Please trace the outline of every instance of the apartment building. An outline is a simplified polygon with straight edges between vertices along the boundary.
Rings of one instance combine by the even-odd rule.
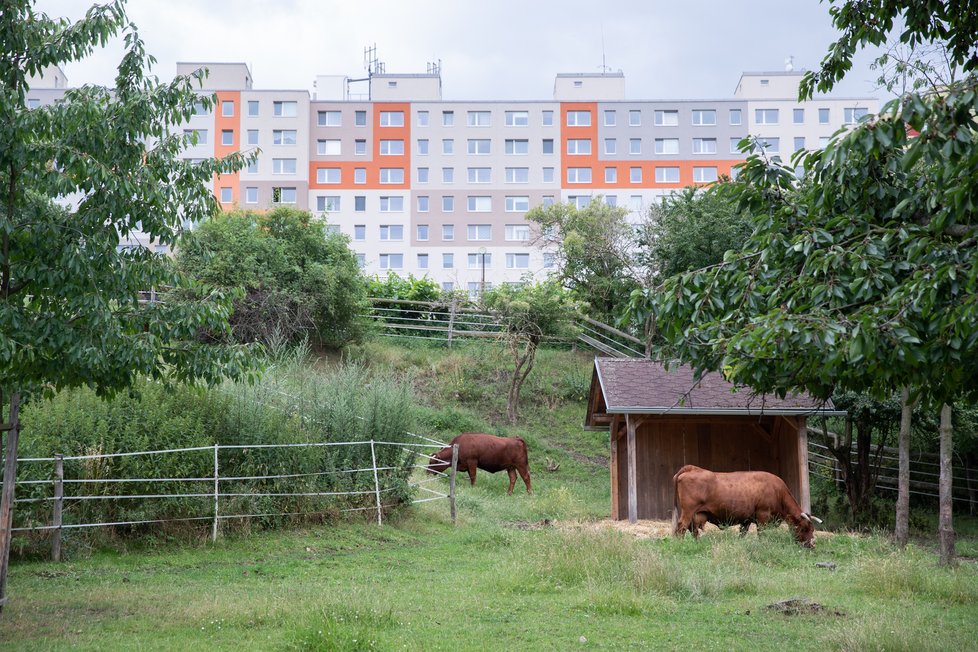
[[[310,210],[350,238],[350,245],[367,274],[427,275],[447,289],[477,290],[482,286],[517,281],[528,272],[540,278],[553,267],[553,256],[531,245],[531,230],[524,216],[534,206],[568,201],[581,207],[595,198],[626,208],[636,222],[653,202],[688,185],[710,183],[725,175],[732,177],[743,158],[736,145],[747,135],[761,136],[767,150],[786,159],[796,150],[822,147],[833,133],[878,110],[878,99],[822,96],[801,104],[796,98],[801,72],[744,72],[731,98],[707,100],[629,100],[623,73],[558,74],[550,101],[443,101],[439,74],[371,74],[366,98],[350,93],[351,79],[334,75],[317,76],[314,97],[305,90],[255,90],[249,68],[244,63],[178,63],[178,75],[206,67],[210,71],[200,92],[217,95],[217,106],[209,114],[201,109],[181,130],[196,132],[196,143],[183,154],[191,159],[259,149],[258,161],[239,173],[216,177],[213,189],[222,207],[265,210],[282,204]],[[27,101],[48,102],[64,91],[46,90],[43,78],[30,92]],[[62,74],[52,83],[66,84]]]

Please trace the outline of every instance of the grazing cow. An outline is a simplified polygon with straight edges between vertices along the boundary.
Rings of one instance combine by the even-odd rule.
[[[675,504],[674,520],[676,536],[682,536],[687,529],[696,537],[706,522],[722,525],[739,524],[743,535],[752,522],[762,527],[770,520],[786,520],[794,527],[796,540],[806,547],[813,548],[814,521],[822,522],[803,512],[782,479],[767,472],[746,472],[716,473],[691,465],[685,465],[673,477]]]
[[[468,470],[471,485],[475,485],[477,468],[492,473],[506,469],[510,481],[508,495],[512,495],[516,480],[516,472],[520,475],[525,483],[528,494],[532,493],[528,462],[527,447],[523,439],[499,437],[483,433],[463,433],[452,439],[451,444],[458,444],[457,470]],[[434,454],[428,468],[428,473],[444,472],[451,468],[452,449],[450,445]]]

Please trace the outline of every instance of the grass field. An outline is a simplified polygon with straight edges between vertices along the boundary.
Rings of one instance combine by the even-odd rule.
[[[528,439],[535,493],[527,497],[520,482],[513,497],[506,497],[507,476],[480,473],[478,486],[460,485],[458,527],[449,523],[447,505],[427,502],[384,525],[344,523],[299,530],[228,536],[211,546],[202,527],[198,539],[149,546],[130,542],[98,553],[70,547],[67,563],[17,561],[8,580],[11,599],[0,621],[0,647],[4,650],[124,649],[335,650],[656,649],[733,650],[965,650],[978,648],[978,569],[972,560],[951,569],[938,568],[931,541],[923,538],[905,550],[895,549],[884,536],[823,534],[814,552],[796,546],[787,530],[772,530],[740,540],[733,531],[708,533],[700,541],[638,538],[597,525],[610,506],[604,433],[582,432],[583,404],[575,396],[588,373],[587,358],[547,352],[519,427],[501,427],[494,421],[503,411],[490,382],[478,380],[494,362],[485,352],[396,351],[386,346],[368,352],[396,369],[414,368],[434,429],[468,425]],[[797,597],[819,604],[792,616],[767,606]],[[963,524],[960,551],[976,554],[976,538]],[[555,473],[544,470],[547,456],[561,465]]]

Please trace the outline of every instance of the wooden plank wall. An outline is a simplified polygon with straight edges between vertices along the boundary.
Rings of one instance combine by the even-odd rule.
[[[640,424],[637,433],[638,514],[639,519],[670,519],[674,502],[672,476],[686,463],[721,472],[755,470],[764,470],[781,476],[799,501],[797,424],[781,417],[656,417],[652,416]],[[611,516],[618,519],[627,519],[627,450],[624,436],[618,442],[618,468],[619,500],[617,513]]]

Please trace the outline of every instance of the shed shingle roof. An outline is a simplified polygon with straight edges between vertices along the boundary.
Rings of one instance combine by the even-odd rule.
[[[824,403],[810,396],[789,394],[783,399],[770,395],[758,395],[748,388],[735,386],[716,373],[708,373],[695,382],[692,367],[676,365],[667,370],[660,362],[642,359],[595,358],[595,367],[606,407],[607,413],[742,414],[803,414],[820,413],[839,414],[830,402]]]

